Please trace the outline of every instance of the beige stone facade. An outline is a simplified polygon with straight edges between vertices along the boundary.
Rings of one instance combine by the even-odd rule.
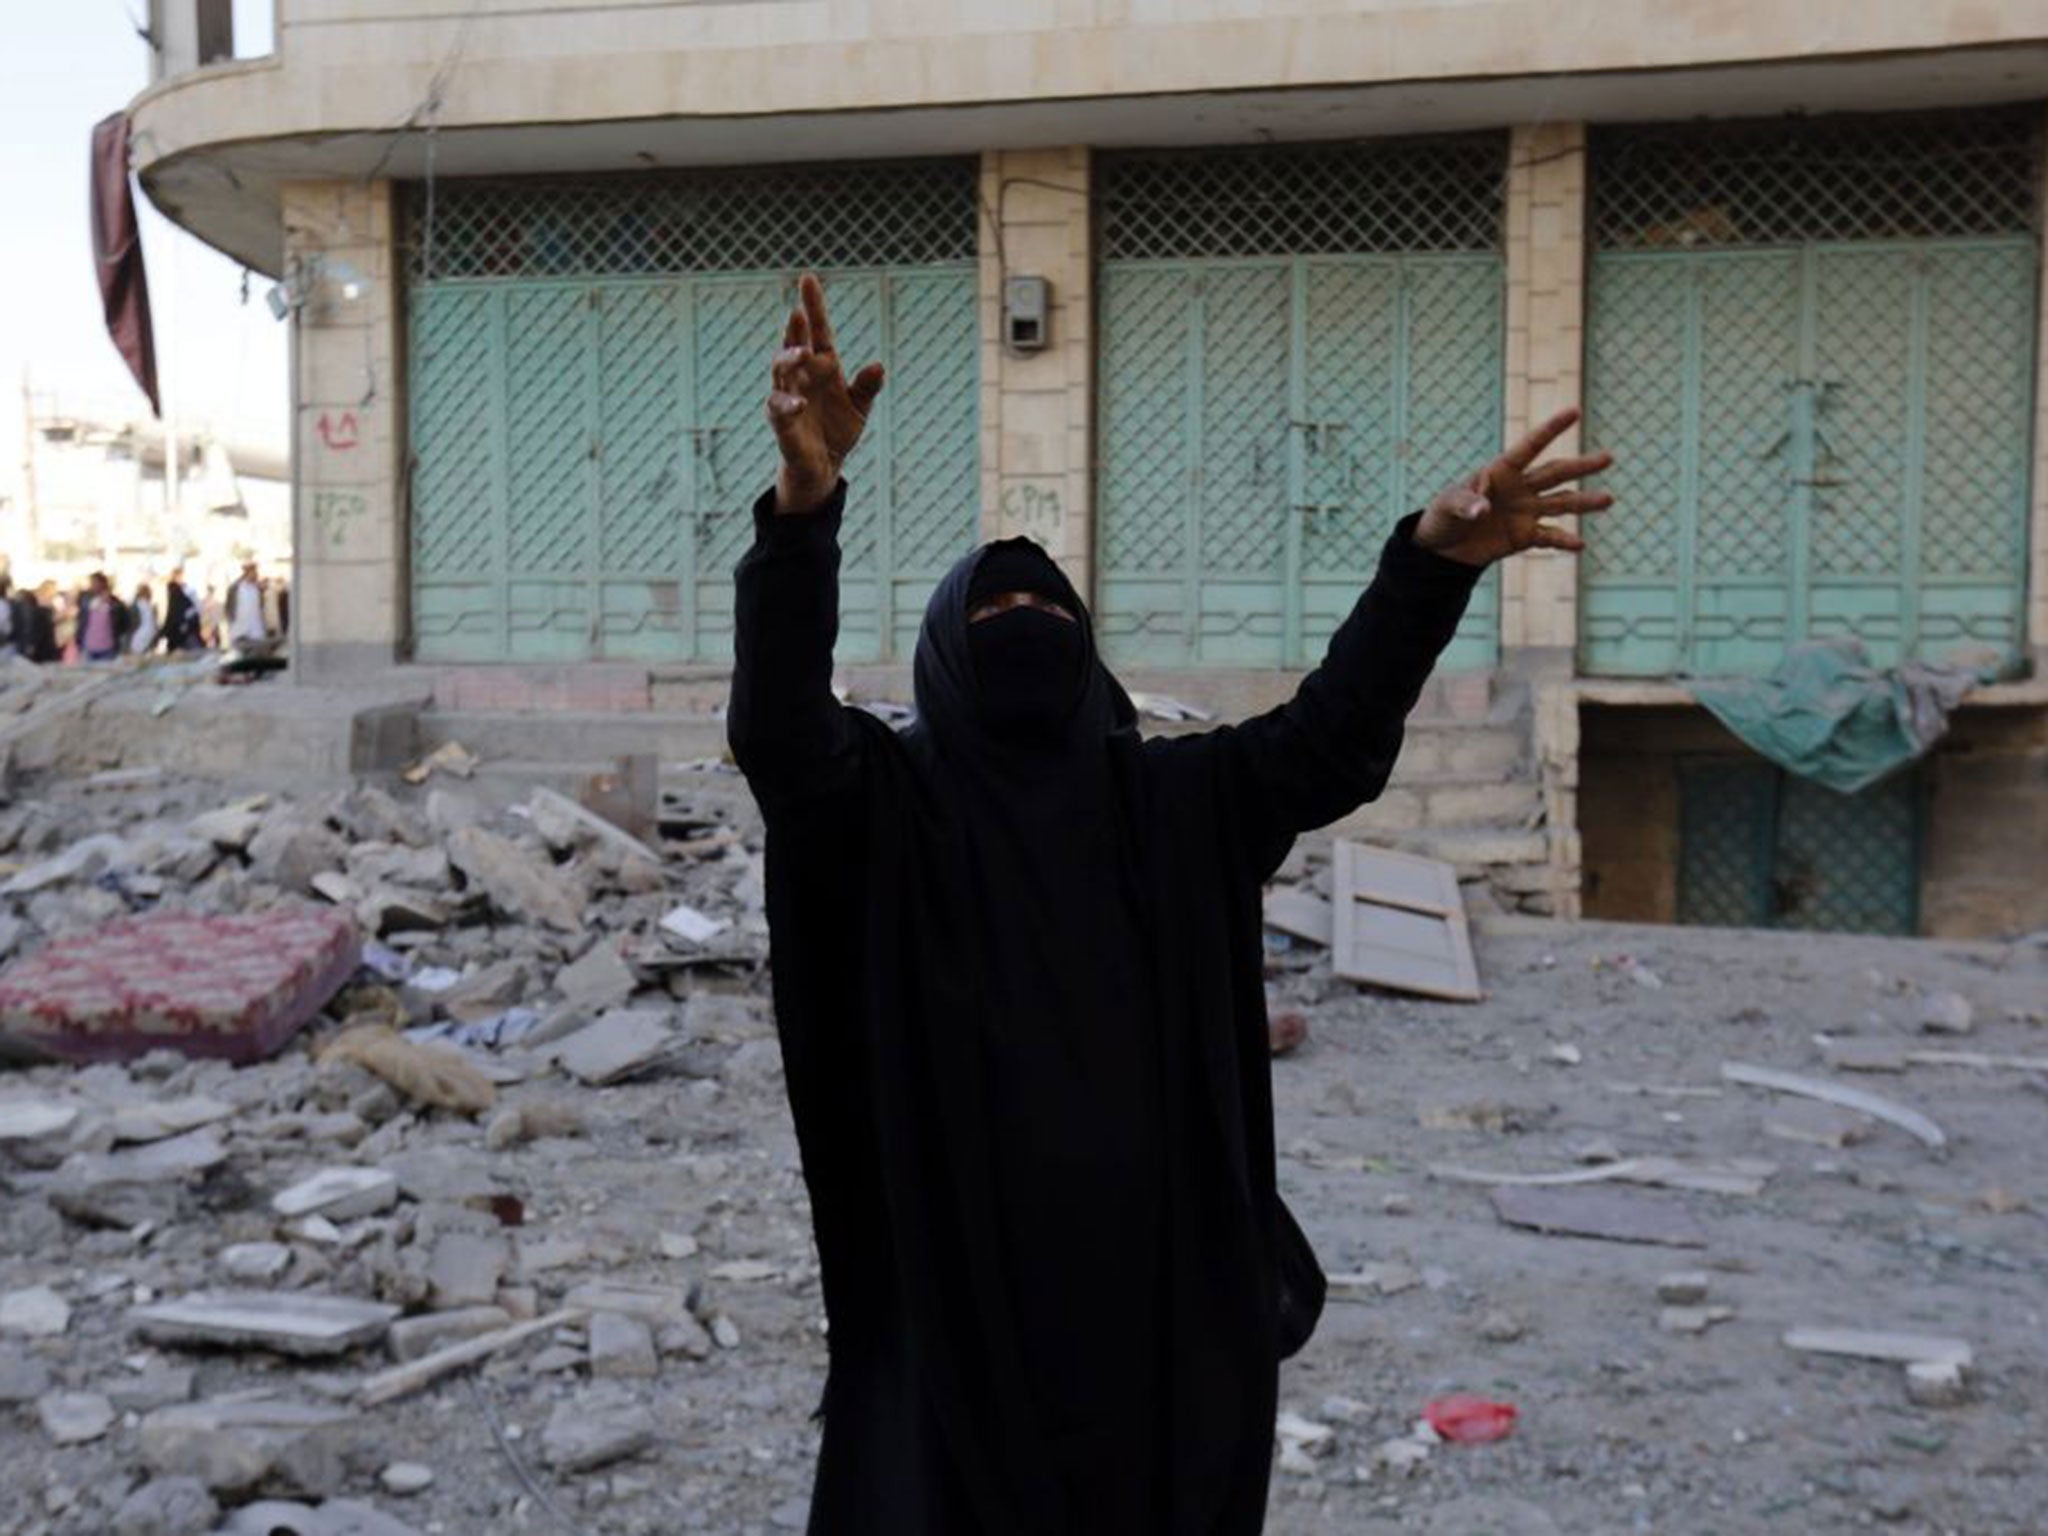
[[[394,226],[402,185],[426,178],[974,155],[979,165],[980,526],[984,535],[1041,539],[1085,593],[1095,590],[1098,564],[1096,163],[1104,152],[1489,130],[1505,134],[1503,419],[1509,438],[1582,397],[1586,381],[1590,144],[1603,125],[1700,117],[1993,106],[2039,95],[2048,76],[2048,0],[1681,0],[1435,0],[802,0],[677,4],[630,0],[570,9],[524,0],[449,7],[418,0],[280,0],[274,56],[167,75],[134,103],[139,174],[158,204],[205,239],[287,282],[296,300],[297,635],[304,675],[319,680],[405,663],[409,644],[404,280]],[[1582,903],[1581,786],[1614,781],[1584,772],[1586,710],[1682,704],[1673,684],[1616,687],[1575,678],[1580,567],[1568,556],[1537,552],[1502,572],[1496,681],[1433,694],[1444,718],[1474,725],[1520,689],[1521,768],[1533,811],[1509,806],[1501,838],[1468,838],[1467,871],[1512,861],[1496,885],[1511,906],[1569,915]],[[2035,667],[2048,655],[2048,347],[2040,347],[2025,629]],[[1973,882],[1970,837],[1952,828],[1937,841],[1942,891],[1929,905],[1946,931],[1984,924],[2006,873]],[[1002,339],[1002,283],[1019,272],[1050,280],[1050,346],[1018,353]],[[1381,816],[1428,822],[1436,799],[1462,810],[1507,799],[1463,783],[1389,802]],[[1271,694],[1269,678],[1164,679],[1222,702]],[[659,675],[591,666],[609,697],[665,698]],[[2038,730],[1982,728],[2015,761],[2038,749]],[[2040,711],[2025,684],[1990,691],[1987,708]]]

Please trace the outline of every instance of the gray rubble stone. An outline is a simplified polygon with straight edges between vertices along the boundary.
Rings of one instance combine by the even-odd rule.
[[[9,1292],[0,1297],[0,1331],[22,1334],[32,1337],[49,1337],[63,1334],[68,1328],[72,1310],[64,1298],[48,1285],[38,1285]]]
[[[107,1398],[99,1393],[78,1391],[56,1391],[37,1399],[36,1410],[45,1433],[55,1445],[64,1446],[87,1443],[103,1436],[116,1421],[117,1412]]]
[[[565,1072],[591,1086],[609,1085],[650,1066],[682,1041],[670,1025],[666,1011],[644,1010],[615,1010],[564,1040],[555,1052]]]
[[[659,1367],[653,1334],[647,1322],[620,1313],[602,1312],[591,1317],[589,1328],[589,1352],[591,1375],[598,1378],[650,1378],[658,1375]]]
[[[430,1305],[440,1310],[491,1303],[510,1264],[509,1246],[502,1237],[493,1235],[452,1230],[435,1238],[427,1266]]]
[[[336,1354],[381,1339],[400,1309],[384,1304],[313,1292],[226,1291],[193,1295],[134,1308],[129,1317],[143,1336],[158,1342],[265,1348],[293,1356],[316,1357]]]
[[[639,1401],[587,1393],[557,1405],[542,1432],[542,1458],[558,1472],[571,1474],[589,1471],[632,1456],[652,1445],[657,1431],[652,1412]]]
[[[0,1406],[19,1406],[33,1402],[50,1390],[51,1380],[49,1371],[44,1362],[14,1347],[0,1351]]]
[[[114,1111],[109,1125],[114,1143],[143,1143],[159,1141],[178,1136],[232,1116],[236,1112],[233,1104],[205,1095],[195,1095],[182,1098],[125,1104]]]
[[[325,828],[283,818],[271,818],[249,842],[247,850],[253,869],[261,877],[298,894],[314,893],[314,877],[337,869],[347,854],[347,844]]]
[[[176,1366],[160,1361],[151,1361],[140,1371],[132,1375],[112,1378],[102,1388],[114,1406],[123,1412],[145,1413],[157,1408],[190,1401],[195,1391],[196,1372],[192,1367]]]
[[[620,955],[616,942],[610,939],[602,939],[574,963],[557,972],[553,984],[568,1006],[596,1013],[623,1004],[637,988],[637,977]]]
[[[571,1287],[562,1305],[594,1313],[612,1312],[634,1317],[659,1327],[690,1317],[686,1292],[675,1287],[609,1280],[593,1280]]]
[[[292,1259],[291,1248],[273,1241],[232,1244],[220,1251],[218,1259],[222,1272],[234,1281],[244,1284],[264,1285],[279,1280],[290,1266]]]
[[[379,1213],[395,1204],[400,1190],[395,1176],[379,1168],[339,1166],[325,1169],[280,1191],[271,1201],[273,1211],[288,1219],[317,1214],[335,1222]]]
[[[188,824],[187,831],[192,838],[210,843],[219,848],[235,851],[246,849],[264,822],[263,812],[268,802],[265,796],[256,797],[202,813]]]
[[[77,1121],[80,1111],[77,1105],[50,1098],[12,1098],[0,1102],[0,1142],[37,1140],[67,1131]]]
[[[1920,1019],[1921,1028],[1928,1033],[1961,1034],[1972,1032],[1974,1026],[1974,1009],[1968,999],[1958,993],[1946,991],[1931,994],[1924,999]]]
[[[379,1472],[379,1484],[390,1494],[400,1497],[410,1496],[423,1491],[434,1483],[436,1477],[432,1468],[417,1462],[399,1461],[388,1465]]]
[[[160,1476],[191,1476],[216,1493],[245,1493],[265,1485],[322,1496],[343,1485],[342,1458],[361,1426],[353,1413],[330,1405],[245,1396],[170,1406],[148,1414],[141,1423],[139,1441],[144,1466]]]
[[[218,1530],[217,1536],[421,1536],[416,1529],[370,1505],[353,1500],[331,1498],[316,1507],[277,1501],[264,1501],[237,1509]]]
[[[156,1477],[132,1492],[112,1517],[112,1536],[209,1536],[219,1515],[218,1505],[202,1482],[193,1477]]]

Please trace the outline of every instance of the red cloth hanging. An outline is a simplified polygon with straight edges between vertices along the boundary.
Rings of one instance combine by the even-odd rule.
[[[147,282],[129,171],[129,121],[125,111],[111,114],[93,129],[91,160],[91,211],[94,258],[108,332],[138,385],[148,398],[154,415],[161,413]]]

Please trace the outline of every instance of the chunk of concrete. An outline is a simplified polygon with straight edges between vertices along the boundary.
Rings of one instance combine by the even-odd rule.
[[[587,1281],[572,1288],[564,1298],[563,1306],[596,1313],[610,1312],[636,1318],[659,1327],[691,1316],[685,1291],[673,1287],[609,1280]]]
[[[572,1474],[593,1470],[632,1456],[652,1446],[657,1430],[651,1410],[637,1401],[587,1394],[557,1405],[542,1431],[542,1451],[545,1461],[558,1472]]]
[[[53,1136],[68,1130],[77,1121],[80,1111],[76,1105],[49,1099],[0,1099],[0,1142],[31,1141]]]
[[[396,1306],[313,1292],[232,1291],[199,1294],[133,1308],[129,1319],[144,1337],[159,1343],[261,1348],[293,1356],[317,1357],[334,1355],[382,1339],[399,1310]]]
[[[18,1333],[32,1337],[49,1337],[63,1334],[68,1328],[71,1314],[69,1304],[52,1288],[46,1285],[38,1285],[9,1292],[0,1297],[0,1332]]]
[[[168,1139],[228,1118],[236,1112],[234,1105],[208,1096],[199,1095],[171,1100],[125,1104],[116,1109],[111,1120],[111,1133],[115,1143],[144,1143]]]
[[[376,1167],[339,1166],[325,1169],[280,1191],[271,1201],[273,1210],[281,1217],[293,1219],[317,1214],[335,1222],[379,1213],[395,1204],[398,1197],[398,1181],[392,1174]]]
[[[329,1498],[316,1507],[278,1501],[263,1501],[235,1510],[216,1536],[421,1536],[417,1529],[368,1504],[349,1499]]]
[[[580,1081],[594,1086],[612,1084],[648,1068],[680,1043],[680,1037],[670,1026],[667,1013],[653,1010],[616,1010],[565,1039],[555,1051],[563,1069]]]
[[[345,1476],[340,1458],[361,1427],[354,1413],[339,1407],[255,1395],[244,1395],[162,1408],[144,1416],[138,1433],[144,1466],[159,1476],[193,1478],[215,1493],[245,1493],[266,1485],[322,1496],[340,1487]]]
[[[57,1446],[67,1446],[87,1443],[103,1436],[115,1423],[117,1415],[112,1403],[102,1394],[86,1391],[57,1391],[45,1395],[36,1402],[37,1414],[46,1435]]]
[[[568,1006],[596,1013],[623,1004],[637,988],[637,977],[620,954],[615,941],[605,939],[596,944],[579,959],[556,974],[554,984]]]
[[[657,1375],[659,1368],[653,1333],[646,1321],[619,1313],[604,1312],[593,1315],[589,1324],[589,1352],[591,1375],[598,1378],[650,1378]]]
[[[112,1518],[112,1536],[210,1536],[219,1517],[219,1507],[203,1482],[194,1477],[155,1477],[130,1493]]]
[[[1948,1408],[1962,1405],[1968,1398],[1968,1386],[1963,1367],[1953,1360],[1914,1361],[1907,1365],[1905,1375],[1908,1400],[1918,1407]]]
[[[1920,1028],[1929,1033],[1954,1035],[1969,1033],[1974,1029],[1974,1009],[1968,999],[1956,992],[1944,991],[1928,995],[1923,1001],[1920,1018]]]
[[[222,1271],[229,1279],[245,1285],[265,1285],[280,1279],[292,1263],[292,1251],[285,1245],[273,1242],[253,1242],[230,1245],[219,1252],[218,1262]]]

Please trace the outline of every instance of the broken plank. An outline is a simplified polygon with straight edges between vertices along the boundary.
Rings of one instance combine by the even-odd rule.
[[[1897,1126],[1933,1148],[1946,1146],[1947,1136],[1932,1119],[1911,1108],[1872,1093],[1804,1075],[1738,1062],[1724,1062],[1720,1069],[1723,1078],[1735,1083],[1811,1098],[1863,1113]]]
[[[2000,1070],[2048,1072],[2048,1057],[2011,1056],[1959,1051],[1928,1050],[1908,1052],[1906,1059],[1912,1065],[1965,1067],[1981,1070]]]
[[[381,1371],[364,1380],[355,1395],[360,1406],[371,1407],[409,1394],[462,1367],[484,1359],[540,1333],[583,1322],[589,1314],[582,1308],[567,1308],[449,1346],[414,1360]]]
[[[1691,1162],[1669,1157],[1642,1157],[1609,1162],[1594,1167],[1533,1174],[1479,1170],[1439,1164],[1428,1168],[1429,1176],[1449,1181],[1505,1187],[1559,1188],[1611,1182],[1619,1182],[1711,1193],[1748,1196],[1760,1194],[1777,1166],[1766,1161],[1750,1159]]]
[[[1468,924],[1454,866],[1442,862],[1340,840],[1333,846],[1333,974],[1386,988],[1457,1001],[1479,1001],[1483,996],[1471,947]]]

